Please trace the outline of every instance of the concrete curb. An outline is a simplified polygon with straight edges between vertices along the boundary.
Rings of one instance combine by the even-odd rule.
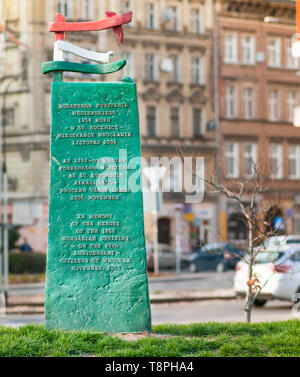
[[[173,273],[157,276],[148,276],[148,281],[156,283],[161,282],[170,282],[190,280],[198,280],[202,278],[205,278],[211,275],[215,274],[215,271],[203,271],[195,273],[190,273],[185,271],[179,274]],[[9,286],[12,291],[16,290],[39,289],[45,289],[45,283],[25,283],[23,284],[10,284]],[[228,270],[220,275],[228,274],[232,274],[233,270]]]
[[[209,296],[211,297],[203,296],[189,296],[183,297],[185,296],[177,297],[160,297],[152,298],[151,297],[150,302],[154,304],[166,303],[187,302],[201,301],[222,300],[229,300],[236,299],[236,295],[217,295],[215,296]]]
[[[191,280],[189,281],[197,280],[201,280],[201,279],[209,277],[211,275],[215,275],[215,272],[210,271],[204,271],[206,272],[190,273],[184,273],[176,275],[177,274],[173,274],[161,276],[154,276],[148,277],[148,279],[149,283],[170,282],[182,281],[186,281]],[[232,269],[221,274],[219,275],[226,276],[226,275],[231,276],[232,274]]]

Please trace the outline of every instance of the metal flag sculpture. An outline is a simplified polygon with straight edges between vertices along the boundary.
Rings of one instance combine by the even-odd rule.
[[[65,32],[113,29],[121,45],[123,40],[122,25],[131,21],[132,11],[117,16],[114,12],[106,12],[107,20],[92,22],[65,22],[63,15],[57,15],[56,22],[49,24],[49,30],[55,33],[54,61],[44,62],[42,68],[44,73],[53,72],[53,80],[51,88],[50,167],[49,216],[45,296],[45,326],[49,329],[98,331],[117,333],[151,331],[151,315],[148,284],[143,210],[140,135],[136,84],[128,76],[117,82],[62,82],[63,71],[80,72],[86,74],[100,74],[116,72],[125,66],[126,60],[110,62],[113,52],[102,53],[86,50],[65,41]],[[82,64],[63,60],[65,51],[97,63],[98,64]]]
[[[114,55],[114,51],[103,53],[87,50],[65,41],[65,32],[96,31],[110,29],[114,31],[117,36],[120,45],[122,45],[124,37],[122,26],[132,21],[132,11],[128,11],[119,15],[114,12],[105,12],[107,19],[97,21],[85,22],[66,22],[66,21],[63,15],[57,13],[55,22],[50,22],[49,25],[48,30],[55,33],[54,52],[53,59],[55,60],[42,63],[42,69],[44,74],[51,72],[59,72],[68,71],[92,74],[104,74],[116,72],[121,69],[126,65],[126,60],[121,60],[110,64],[111,57]],[[64,60],[64,53],[66,52],[101,64],[84,64],[68,62]]]

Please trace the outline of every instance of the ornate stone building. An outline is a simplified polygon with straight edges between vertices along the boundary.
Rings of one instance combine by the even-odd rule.
[[[213,0],[105,0],[101,1],[87,0],[2,0],[0,14],[6,30],[6,57],[1,56],[1,69],[0,94],[6,136],[4,140],[9,178],[9,217],[14,223],[29,224],[21,229],[21,233],[33,246],[35,250],[45,250],[47,226],[49,155],[50,101],[51,78],[42,75],[40,62],[52,59],[53,37],[47,30],[48,21],[53,21],[57,12],[64,14],[67,20],[78,20],[101,19],[105,17],[105,10],[112,10],[118,13],[131,8],[134,12],[134,22],[125,27],[125,41],[122,48],[118,47],[114,34],[110,31],[67,34],[67,40],[82,47],[100,51],[114,50],[118,52],[114,58],[124,57],[129,61],[125,71],[108,77],[102,76],[101,80],[119,80],[126,74],[136,81],[138,89],[142,148],[142,154],[148,161],[151,157],[198,156],[205,157],[206,174],[213,174],[215,167],[215,127],[213,107],[212,46]],[[199,235],[210,241],[217,239],[216,208],[215,197],[206,195],[204,201],[198,204],[185,205],[180,224],[183,248],[188,249],[190,240],[195,240]],[[163,193],[163,203],[159,216],[159,241],[175,246],[175,212],[177,203],[184,204],[184,193]],[[70,73],[65,75],[65,81],[96,81],[100,78]],[[152,214],[145,212],[147,241],[152,243]],[[175,182],[179,172],[171,171],[171,181]],[[67,55],[65,59],[80,62],[79,58]]]
[[[299,89],[300,77],[296,74],[299,69],[299,59],[294,59],[291,55],[291,38],[295,31],[295,1],[239,0],[217,0],[219,52],[219,66],[220,144],[221,165],[223,174],[222,179],[223,183],[231,187],[233,182],[247,176],[254,169],[251,161],[256,161],[262,170],[262,177],[269,190],[260,199],[265,207],[270,207],[265,219],[271,220],[273,226],[277,218],[284,218],[286,233],[300,232],[299,190],[300,186],[300,132],[298,128],[293,127],[293,115],[294,107],[299,105],[300,97]],[[232,204],[223,199],[220,212],[221,238],[234,240],[245,239],[245,231]]]

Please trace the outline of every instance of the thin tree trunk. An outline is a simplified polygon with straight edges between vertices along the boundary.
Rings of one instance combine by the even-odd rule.
[[[253,279],[253,267],[254,263],[253,248],[253,230],[251,220],[248,220],[248,238],[249,236],[248,245],[248,253],[249,257],[248,266],[248,288],[246,297],[244,311],[245,309],[245,318],[246,322],[251,323],[252,308],[254,300],[253,299],[254,296],[252,283]]]

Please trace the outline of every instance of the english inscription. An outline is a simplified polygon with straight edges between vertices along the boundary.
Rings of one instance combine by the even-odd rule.
[[[126,183],[134,178],[137,185],[141,185],[141,165],[127,166],[127,158],[120,158],[120,149],[125,150],[128,156],[140,158],[140,146],[135,84],[126,82],[118,83],[73,83],[53,82],[52,89],[51,164],[49,231],[46,290],[46,324],[47,328],[82,329],[97,331],[130,332],[150,330],[150,317],[143,222],[142,194],[140,190],[132,191]]]

